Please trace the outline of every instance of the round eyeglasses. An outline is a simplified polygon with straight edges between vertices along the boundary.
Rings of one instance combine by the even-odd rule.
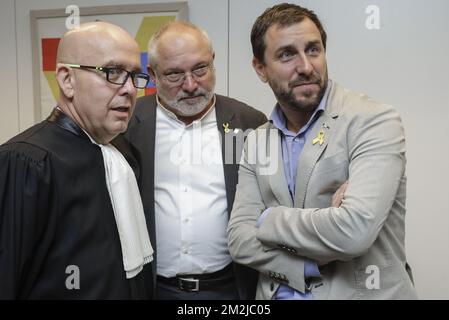
[[[213,68],[212,64],[207,64],[209,65],[201,66],[190,71],[184,72],[180,72],[176,71],[167,73],[168,74],[164,74],[161,76],[169,82],[175,85],[179,85],[183,83],[187,77],[189,75],[196,80],[199,80],[207,75],[209,71],[213,69]]]

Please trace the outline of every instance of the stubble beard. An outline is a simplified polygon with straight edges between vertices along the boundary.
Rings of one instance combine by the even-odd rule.
[[[270,80],[268,82],[274,93],[279,103],[288,108],[294,111],[305,112],[311,112],[315,110],[318,106],[322,99],[326,91],[327,87],[328,78],[326,74],[324,80],[320,77],[315,76],[309,77],[301,76],[289,83],[288,90],[283,89],[277,82]],[[311,83],[309,82],[315,83],[319,86],[319,90],[315,96],[315,91],[304,91],[299,99],[295,96],[294,91],[295,87],[303,83]]]

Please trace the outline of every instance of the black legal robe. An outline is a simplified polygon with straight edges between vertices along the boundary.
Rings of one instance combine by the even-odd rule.
[[[101,151],[73,121],[56,109],[49,118],[15,137],[0,147],[0,299],[151,299],[153,290],[151,268],[148,263],[136,278],[127,279],[124,271],[120,241],[109,195],[106,185],[104,164]],[[76,277],[79,270],[79,283]]]

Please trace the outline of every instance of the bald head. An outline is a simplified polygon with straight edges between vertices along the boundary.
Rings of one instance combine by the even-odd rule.
[[[100,56],[110,54],[110,48],[114,46],[118,43],[125,43],[130,49],[139,51],[138,45],[132,37],[123,29],[115,25],[105,22],[91,22],[80,25],[79,28],[71,30],[65,33],[60,42],[58,47],[57,58],[57,63],[65,63],[90,64],[97,63],[92,60],[97,61]]]
[[[60,41],[57,56],[56,77],[60,90],[58,105],[63,112],[70,117],[98,143],[108,143],[120,133],[125,131],[136,101],[137,91],[130,72],[136,73],[141,71],[140,51],[138,44],[126,31],[115,25],[104,22],[90,22],[82,25],[78,28],[67,32]],[[115,82],[110,79],[111,70],[114,70],[113,76],[117,77],[117,74],[125,74],[124,83],[118,83],[118,78],[113,78]]]
[[[158,62],[158,56],[160,52],[177,45],[181,46],[185,42],[194,43],[200,47],[207,47],[213,57],[214,55],[213,48],[210,39],[205,31],[190,23],[185,21],[172,21],[160,28],[152,37],[149,42],[148,47],[149,65],[153,68],[155,68]]]

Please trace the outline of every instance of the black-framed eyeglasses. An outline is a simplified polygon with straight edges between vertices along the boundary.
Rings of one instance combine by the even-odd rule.
[[[188,75],[191,75],[195,80],[199,80],[207,75],[209,71],[213,69],[213,66],[211,62],[210,64],[203,66],[198,67],[190,71],[184,72],[172,72],[165,74],[162,75],[167,81],[173,84],[178,85],[182,84],[185,80]]]
[[[103,67],[82,65],[76,64],[64,63],[64,65],[73,68],[86,69],[90,69],[105,72],[106,74],[106,80],[111,83],[119,85],[124,85],[131,75],[132,82],[134,86],[139,89],[145,89],[150,79],[149,75],[144,73],[136,72],[131,72],[118,67]]]

